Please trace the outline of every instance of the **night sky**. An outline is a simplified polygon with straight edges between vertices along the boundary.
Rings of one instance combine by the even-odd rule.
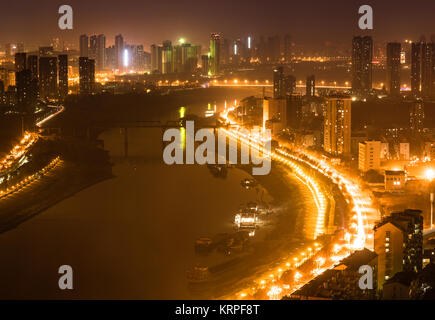
[[[107,45],[111,45],[115,34],[122,33],[128,43],[143,44],[147,47],[153,43],[159,43],[165,39],[174,40],[182,36],[192,43],[206,44],[210,32],[221,31],[225,37],[232,38],[263,34],[290,33],[295,42],[306,45],[318,45],[326,42],[339,43],[350,43],[351,36],[361,33],[357,26],[359,6],[365,4],[373,5],[374,13],[374,29],[371,33],[377,42],[411,39],[417,40],[423,33],[428,37],[435,32],[435,0],[379,0],[375,1],[359,0],[313,0],[309,1],[279,0],[256,1],[238,0],[155,0],[151,1],[145,0],[32,0],[10,1],[3,0],[0,23],[0,43],[15,42],[23,42],[28,46],[50,43],[51,38],[60,37],[69,43],[77,44],[79,35],[83,33],[104,33],[107,37]],[[63,4],[70,4],[74,10],[74,31],[62,31],[58,29],[58,7]]]

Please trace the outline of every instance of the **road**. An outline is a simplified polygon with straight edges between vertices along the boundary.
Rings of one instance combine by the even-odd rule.
[[[236,129],[223,129],[228,134],[253,148],[263,151],[274,160],[292,169],[311,191],[318,210],[317,215],[317,222],[315,230],[315,237],[319,236],[324,233],[326,200],[321,188],[315,177],[305,173],[304,166],[308,166],[332,180],[339,188],[352,207],[352,222],[348,225],[343,240],[343,244],[335,243],[334,248],[334,255],[315,257],[318,265],[310,272],[310,276],[305,276],[296,271],[295,280],[297,286],[291,287],[286,284],[277,284],[284,272],[291,270],[297,270],[313,251],[311,247],[297,257],[287,260],[267,276],[261,277],[256,281],[257,285],[226,298],[253,298],[257,292],[266,290],[269,299],[280,299],[285,295],[295,291],[323,271],[334,266],[338,261],[356,250],[360,250],[366,247],[372,247],[373,237],[372,230],[374,221],[378,219],[378,213],[373,205],[370,192],[364,189],[361,181],[338,169],[324,160],[311,155],[305,151],[300,153],[278,148],[274,153],[263,150],[262,136],[251,135],[247,136]],[[239,125],[228,117],[228,113],[233,110],[228,109],[220,115],[230,124],[234,126]]]

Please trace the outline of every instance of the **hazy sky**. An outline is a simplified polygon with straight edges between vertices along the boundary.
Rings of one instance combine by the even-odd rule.
[[[143,44],[147,47],[154,42],[158,43],[165,39],[174,40],[182,36],[192,43],[206,44],[210,33],[218,31],[231,38],[262,34],[290,33],[298,44],[318,44],[326,41],[348,43],[353,35],[360,33],[357,26],[359,6],[365,4],[373,5],[374,13],[374,29],[371,33],[377,41],[387,41],[402,40],[407,38],[418,39],[422,33],[428,36],[435,32],[435,0],[378,0],[374,1],[358,0],[312,0],[306,1],[283,0],[251,1],[241,0],[115,0],[21,0],[2,3],[0,23],[0,43],[15,42],[23,42],[27,45],[48,44],[53,37],[62,37],[66,42],[77,44],[80,33],[104,33],[107,37],[107,45],[112,44],[114,35],[121,32],[128,43]],[[61,31],[58,27],[58,7],[63,4],[70,4],[74,10],[74,31]]]

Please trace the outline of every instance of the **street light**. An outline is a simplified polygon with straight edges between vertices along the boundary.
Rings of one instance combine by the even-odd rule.
[[[435,178],[435,170],[431,168],[428,168],[425,172],[425,177],[430,183],[429,188],[430,186],[430,205],[431,203],[430,229],[433,229],[433,220],[434,202],[434,193],[432,187],[432,182]]]

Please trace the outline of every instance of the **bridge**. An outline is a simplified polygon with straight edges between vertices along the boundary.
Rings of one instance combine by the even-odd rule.
[[[208,84],[212,87],[241,87],[239,88],[248,87],[273,87],[273,84],[267,83],[230,83],[232,82],[226,83],[213,83]],[[316,85],[315,88],[318,89],[324,89],[343,90],[349,90],[352,88],[349,86],[327,85]],[[298,84],[297,83],[296,88],[306,88],[306,85],[302,84]]]

